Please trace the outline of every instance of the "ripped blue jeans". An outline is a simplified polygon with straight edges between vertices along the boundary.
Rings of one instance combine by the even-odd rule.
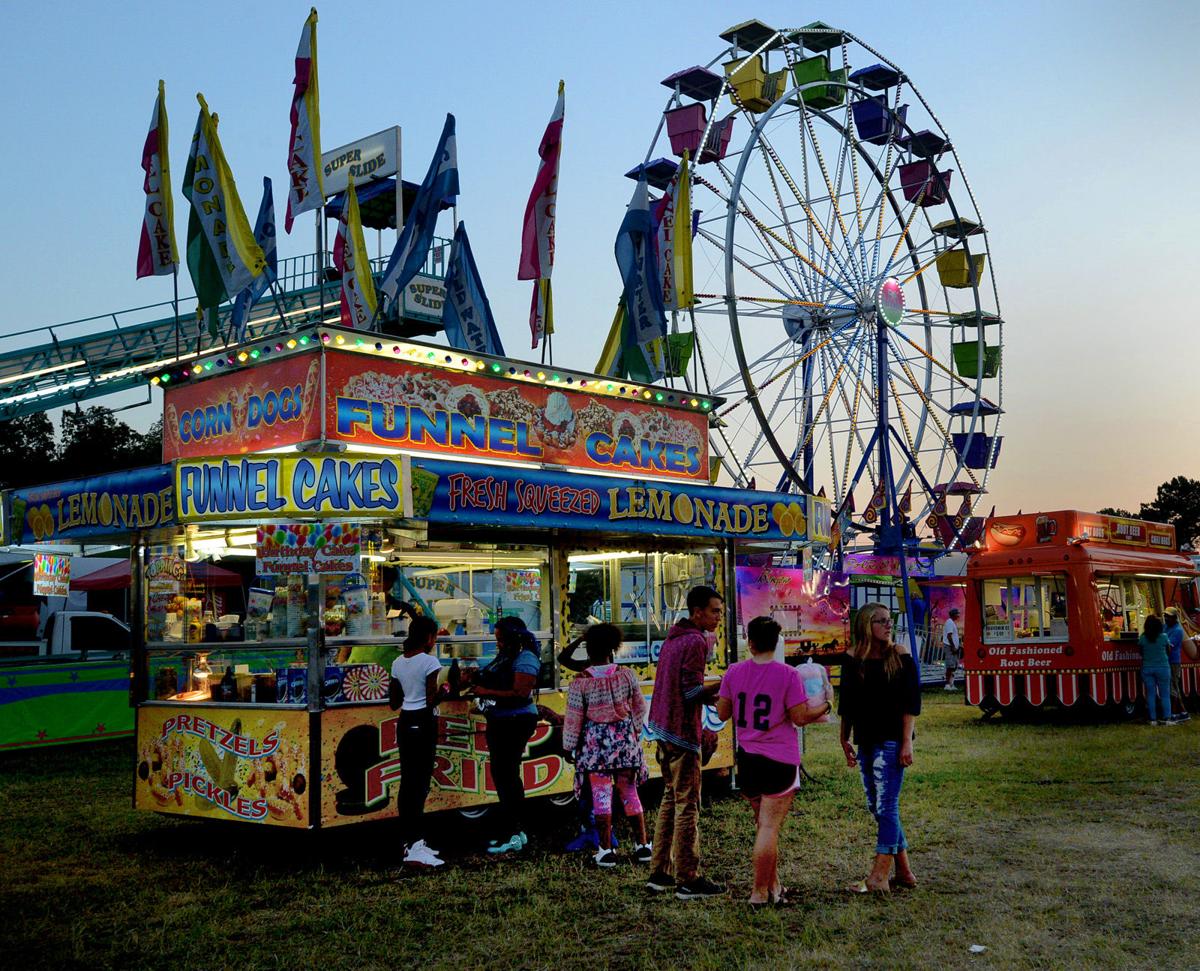
[[[907,843],[899,817],[899,797],[903,782],[904,770],[899,761],[901,741],[887,741],[873,745],[859,745],[858,758],[868,809],[876,819],[878,827],[876,853],[894,855],[907,849]]]

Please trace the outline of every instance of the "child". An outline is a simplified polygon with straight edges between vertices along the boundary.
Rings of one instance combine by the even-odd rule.
[[[598,624],[589,629],[586,638],[590,666],[570,683],[563,733],[563,750],[575,759],[577,797],[586,783],[590,786],[600,848],[593,858],[598,867],[609,868],[616,864],[612,835],[612,800],[614,787],[620,795],[627,815],[636,832],[635,861],[648,864],[652,855],[637,787],[648,776],[640,741],[646,706],[636,674],[612,662],[623,637],[621,630],[612,624]]]

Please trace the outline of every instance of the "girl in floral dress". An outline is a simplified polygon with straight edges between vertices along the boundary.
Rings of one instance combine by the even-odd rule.
[[[577,798],[585,785],[590,785],[600,845],[594,859],[597,865],[608,869],[617,863],[612,841],[612,805],[614,788],[636,833],[635,861],[648,864],[652,854],[637,788],[648,776],[640,740],[647,707],[636,674],[612,661],[623,635],[619,628],[611,624],[593,625],[585,637],[590,666],[570,682],[563,733],[563,749],[576,765],[575,784]]]

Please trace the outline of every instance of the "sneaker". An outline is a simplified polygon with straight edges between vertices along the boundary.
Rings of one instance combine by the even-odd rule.
[[[674,889],[675,885],[675,881],[671,875],[661,870],[652,873],[646,884],[646,888],[654,892],[665,892]]]
[[[943,691],[957,691],[956,687],[952,684],[945,684]]]
[[[1173,715],[1162,721],[1161,724],[1170,726],[1182,724],[1183,719]]]
[[[432,868],[436,868],[444,865],[444,861],[422,839],[408,847],[403,860],[404,864]]]
[[[526,846],[527,839],[522,832],[512,836],[508,841],[494,845],[488,847],[488,853],[495,855],[519,852]]]
[[[722,895],[727,891],[725,886],[699,876],[688,882],[680,884],[676,887],[675,897],[682,900],[698,899]]]
[[[1159,726],[1160,723],[1156,720],[1151,719],[1148,723],[1150,726],[1155,727]]]
[[[594,863],[599,867],[604,868],[614,868],[617,864],[617,854],[611,849],[601,848],[594,854],[593,859]]]
[[[653,855],[652,843],[646,843],[644,844],[637,844],[635,848],[634,858],[636,863],[643,864],[647,864],[651,863]]]
[[[516,834],[519,839],[521,843],[521,848],[523,849],[527,846],[529,841],[528,836],[523,831]]]
[[[1172,716],[1172,720],[1178,722],[1185,722],[1190,720],[1191,716],[1187,711],[1184,711]]]

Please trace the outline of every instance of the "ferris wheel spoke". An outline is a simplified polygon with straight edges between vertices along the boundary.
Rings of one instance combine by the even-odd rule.
[[[900,359],[901,366],[910,386],[922,400],[925,406],[925,412],[933,422],[941,435],[944,443],[949,449],[954,449],[953,439],[939,418],[930,400],[917,381],[906,361]],[[958,466],[965,471],[975,486],[981,488],[979,480],[972,469],[960,461]]]
[[[849,279],[856,279],[855,275],[846,268],[837,257],[836,250],[832,242],[825,232],[821,224],[809,206],[807,201],[801,196],[800,190],[781,160],[764,131],[758,138],[771,159],[774,162],[807,218],[813,224],[819,238],[833,258],[843,276]],[[822,276],[829,280],[828,274],[823,273]],[[819,148],[815,147],[819,158]]]
[[[786,241],[754,216],[747,206],[739,200],[738,211],[745,218],[761,233],[772,238],[815,272],[823,277],[826,276],[816,264],[797,250],[791,250]],[[697,176],[696,181],[702,184],[725,202],[728,207],[729,199],[721,193],[709,182],[701,177]],[[853,295],[838,284],[834,284],[847,298],[854,300]],[[796,288],[803,293],[803,287]]]

